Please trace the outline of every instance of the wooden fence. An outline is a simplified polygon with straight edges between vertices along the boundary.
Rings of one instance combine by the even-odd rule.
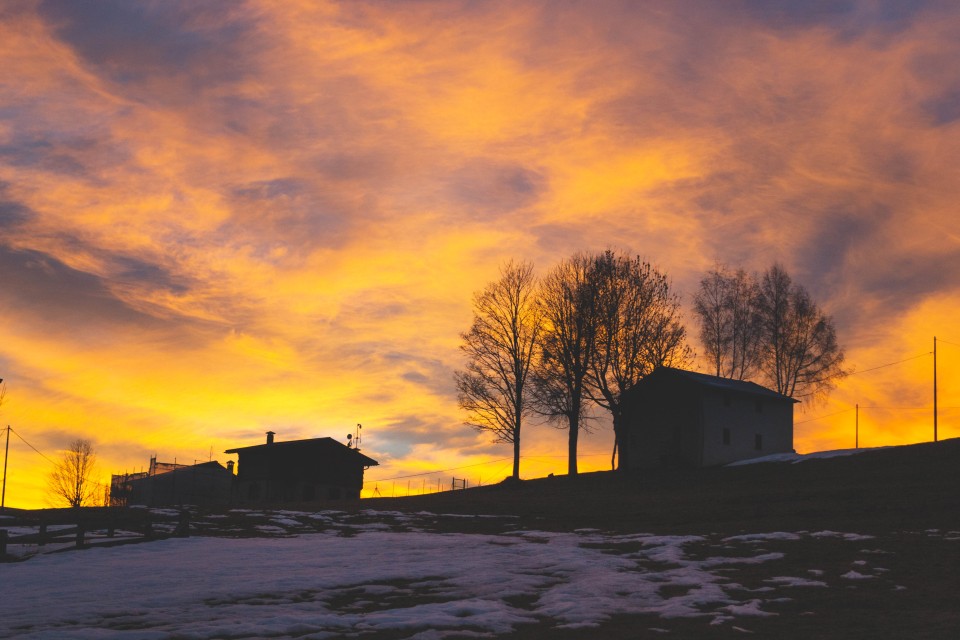
[[[128,508],[104,507],[100,508],[63,509],[28,512],[5,512],[0,515],[7,516],[0,520],[0,562],[19,560],[27,556],[8,553],[13,545],[30,545],[36,547],[36,552],[46,551],[48,547],[56,545],[57,549],[118,545],[170,537],[184,537],[190,534],[190,516],[188,511],[134,509]]]

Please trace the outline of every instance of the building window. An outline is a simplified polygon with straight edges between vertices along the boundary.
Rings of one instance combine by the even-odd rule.
[[[723,428],[722,435],[724,445],[729,445],[731,441],[731,434],[729,428]]]
[[[755,441],[754,445],[756,450],[762,450],[762,435],[760,434],[755,434]]]

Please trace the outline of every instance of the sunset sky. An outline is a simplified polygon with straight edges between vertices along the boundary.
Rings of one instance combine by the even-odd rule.
[[[848,1],[278,2],[95,2],[11,0],[0,7],[0,367],[7,390],[0,423],[12,425],[6,505],[42,507],[50,464],[15,434],[53,460],[74,437],[91,438],[98,452],[101,479],[145,466],[154,453],[163,461],[227,460],[224,449],[261,443],[268,429],[280,440],[325,436],[340,439],[362,422],[365,453],[381,462],[366,475],[383,490],[399,476],[457,468],[413,480],[427,484],[454,476],[495,482],[509,474],[511,450],[464,426],[451,373],[463,364],[457,345],[471,318],[471,298],[509,258],[530,260],[541,274],[573,252],[613,248],[641,256],[665,271],[683,298],[692,347],[700,351],[689,303],[702,274],[717,263],[758,271],[779,260],[834,319],[849,365],[856,370],[822,405],[798,408],[795,443],[799,452],[854,446],[854,404],[860,403],[860,444],[874,446],[932,440],[933,335],[939,336],[940,438],[960,437],[960,5],[955,2]],[[524,428],[522,476],[564,471],[565,432],[533,422]],[[581,443],[581,470],[608,468],[613,433],[602,419]]]

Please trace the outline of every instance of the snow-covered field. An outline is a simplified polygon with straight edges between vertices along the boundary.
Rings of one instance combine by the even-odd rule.
[[[882,565],[883,549],[869,548],[871,536],[827,531],[704,536],[615,535],[591,529],[564,533],[522,530],[509,518],[494,519],[495,533],[440,533],[437,523],[464,516],[369,511],[358,514],[236,511],[221,521],[224,531],[247,519],[268,537],[190,537],[123,546],[37,555],[26,561],[0,565],[0,637],[37,638],[327,638],[354,635],[427,639],[505,634],[532,623],[557,628],[593,627],[618,614],[647,614],[648,629],[660,630],[655,621],[695,617],[707,624],[743,629],[758,617],[775,616],[775,606],[805,589],[846,588],[869,581],[882,581],[890,590],[902,589]],[[801,541],[853,545],[854,557],[843,573],[829,575],[814,565],[796,575],[784,575],[778,570],[791,547]],[[730,573],[747,566],[769,569],[750,585],[737,583]]]

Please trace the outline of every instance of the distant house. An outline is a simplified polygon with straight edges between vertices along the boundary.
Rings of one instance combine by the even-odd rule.
[[[793,452],[793,405],[798,401],[751,382],[734,380],[662,366],[625,393],[622,399],[626,440],[619,453],[621,468],[640,468],[660,466],[711,466],[778,453]]]
[[[364,470],[368,467],[377,466],[378,462],[329,437],[280,442],[274,442],[274,432],[268,432],[266,444],[230,449],[225,452],[238,454],[236,497],[242,503],[271,503],[349,499],[358,499],[363,485]]]
[[[231,460],[225,467],[214,461],[189,465],[158,462],[156,457],[151,457],[149,471],[112,475],[110,506],[142,505],[153,506],[171,506],[190,505],[213,506],[228,504],[231,499],[234,479]]]

